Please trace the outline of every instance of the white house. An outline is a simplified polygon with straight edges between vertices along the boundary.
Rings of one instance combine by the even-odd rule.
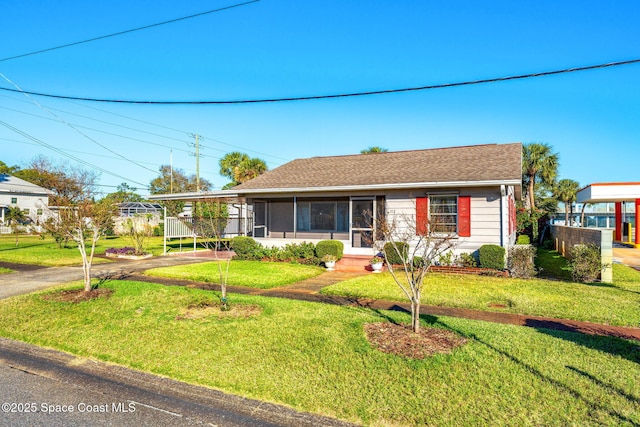
[[[17,206],[22,210],[32,223],[38,224],[43,220],[44,210],[48,205],[48,197],[51,191],[39,186],[8,174],[0,174],[0,225],[6,225],[5,217],[9,207]]]
[[[217,199],[250,205],[253,215],[253,223],[248,233],[266,246],[279,246],[294,242],[315,242],[325,239],[341,240],[345,246],[344,254],[370,254],[376,219],[396,216],[428,219],[432,223],[436,222],[456,236],[456,252],[473,252],[486,243],[507,247],[515,243],[516,229],[515,201],[521,197],[522,168],[522,148],[520,143],[510,143],[366,154],[297,159],[231,189],[202,193],[152,195],[151,200],[178,200],[189,201]]]

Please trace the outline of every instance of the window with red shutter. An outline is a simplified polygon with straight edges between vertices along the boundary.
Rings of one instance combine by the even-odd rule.
[[[428,201],[428,197],[416,197],[416,235],[428,235],[428,220],[429,216]]]
[[[458,196],[458,236],[463,237],[471,237],[471,217],[470,196]]]

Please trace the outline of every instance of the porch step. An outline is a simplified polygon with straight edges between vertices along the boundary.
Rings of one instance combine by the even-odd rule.
[[[335,269],[336,271],[355,272],[371,272],[372,270],[369,263],[371,256],[361,255],[344,255],[343,258],[336,262]]]

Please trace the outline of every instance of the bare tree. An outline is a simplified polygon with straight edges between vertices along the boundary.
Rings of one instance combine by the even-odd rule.
[[[411,328],[414,332],[418,332],[420,327],[420,310],[423,287],[427,275],[432,265],[446,252],[454,248],[456,244],[454,232],[445,227],[439,227],[427,218],[417,218],[416,215],[400,214],[384,216],[379,214],[375,225],[376,235],[375,247],[383,253],[388,270],[395,282],[410,301],[411,311]]]
[[[221,301],[221,310],[225,311],[230,309],[227,293],[227,284],[231,260],[229,255],[230,247],[229,239],[222,238],[227,221],[228,216],[227,205],[217,200],[207,200],[202,202],[198,202],[195,207],[193,220],[194,232],[202,238],[202,243],[205,247],[213,252],[218,272],[218,280],[221,290],[220,303]],[[224,252],[226,256],[222,257],[220,252]]]
[[[92,289],[91,278],[91,270],[96,244],[101,237],[105,235],[106,231],[113,227],[113,217],[115,214],[115,206],[109,203],[101,202],[95,203],[89,200],[84,200],[73,206],[65,208],[60,210],[56,213],[50,213],[51,218],[49,222],[50,229],[55,229],[56,233],[69,239],[76,243],[82,257],[83,267],[83,273],[84,291],[89,293]]]

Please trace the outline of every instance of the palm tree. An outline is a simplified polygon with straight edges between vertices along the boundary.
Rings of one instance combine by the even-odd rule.
[[[10,206],[6,215],[7,224],[11,225],[15,223],[17,225],[26,222],[27,218],[25,214],[21,208],[17,206]]]
[[[377,146],[371,146],[370,148],[364,149],[359,152],[362,154],[366,154],[383,153],[388,152],[388,149]]]
[[[540,143],[523,144],[522,174],[523,176],[523,183],[527,189],[527,193],[528,207],[530,212],[535,211],[535,184],[539,183],[552,186],[557,175],[558,163],[558,153],[552,153],[552,149],[548,144]]]
[[[236,170],[235,181],[239,183],[243,183],[260,175],[267,171],[267,167],[266,162],[261,159],[257,158],[251,158],[244,161],[240,164]]]
[[[579,182],[569,179],[561,179],[554,188],[553,192],[555,197],[559,200],[563,202],[565,206],[565,225],[570,225],[569,222],[570,210],[572,214],[572,204],[576,201],[577,197],[577,193],[580,187]]]
[[[223,188],[230,188],[254,178],[262,174],[268,170],[267,164],[264,160],[257,158],[251,158],[246,154],[238,152],[231,152],[222,157],[219,162],[220,170],[221,175],[229,178],[233,181]]]
[[[241,163],[250,159],[247,154],[239,152],[232,152],[226,154],[220,159],[219,163],[220,169],[219,173],[223,176],[235,181],[237,170]]]

